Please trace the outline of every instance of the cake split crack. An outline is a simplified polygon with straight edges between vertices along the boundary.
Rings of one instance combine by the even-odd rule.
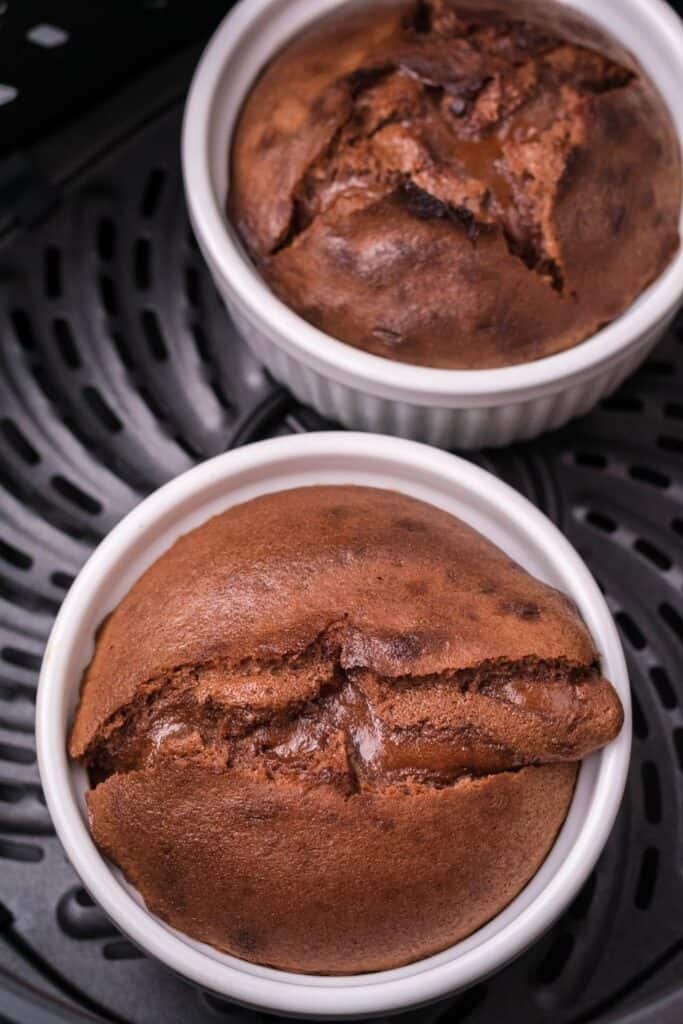
[[[518,37],[522,59],[498,62],[493,71],[483,70],[485,54],[478,53],[477,36],[481,26],[459,19],[445,4],[424,2],[416,5],[412,21],[413,42],[405,45],[405,52],[357,69],[329,87],[328,91],[344,93],[343,114],[323,150],[307,164],[290,194],[290,217],[284,229],[270,247],[266,258],[271,260],[295,245],[317,221],[353,215],[393,196],[414,217],[439,219],[463,230],[473,244],[484,229],[500,232],[510,254],[560,295],[564,294],[565,270],[548,211],[574,150],[580,143],[584,96],[628,87],[636,75],[596,53],[539,36]],[[547,148],[553,157],[538,180],[537,148]],[[552,88],[557,110],[539,109],[545,103],[542,92]],[[425,44],[442,47],[434,58]]]
[[[336,627],[315,640],[303,653],[276,661],[182,666],[139,687],[134,699],[101,725],[82,753],[95,785],[114,775],[176,762],[201,764],[213,771],[255,775],[276,782],[291,778],[309,785],[328,784],[351,796],[370,788],[423,785],[440,787],[457,784],[458,780],[520,769],[526,765],[576,761],[603,744],[618,726],[621,705],[596,665],[530,658],[514,661],[483,662],[468,668],[422,676],[384,677],[356,662],[357,638],[350,629]]]

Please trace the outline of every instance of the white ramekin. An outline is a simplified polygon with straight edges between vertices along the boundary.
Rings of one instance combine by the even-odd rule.
[[[201,250],[234,321],[259,359],[296,397],[323,415],[348,427],[410,437],[444,447],[470,448],[506,444],[559,426],[586,411],[615,388],[642,361],[670,324],[683,296],[683,251],[654,284],[616,321],[581,344],[565,352],[530,363],[490,370],[445,370],[413,366],[378,357],[345,344],[316,329],[280,302],[262,281],[226,220],[225,210],[231,137],[239,109],[257,74],[279,48],[309,22],[346,0],[242,0],[222,22],[206,49],[194,76],[185,111],[182,146],[184,181],[190,215]],[[681,140],[683,136],[683,23],[663,0],[560,0],[564,5],[585,12],[634,52],[666,100]]]
[[[73,585],[56,620],[45,655],[38,690],[37,743],[41,777],[49,811],[64,848],[88,891],[115,923],[136,944],[194,982],[238,1002],[285,1014],[336,1018],[384,1013],[419,1005],[472,984],[519,954],[562,912],[581,887],[603,848],[620,804],[628,766],[631,738],[630,698],[626,667],[617,632],[599,589],[579,557],[557,529],[524,498],[486,472],[454,456],[413,442],[377,436],[369,446],[367,434],[334,432],[286,437],[254,444],[214,458],[170,482],[131,512],[98,547]],[[502,913],[467,939],[437,955],[405,967],[369,975],[329,978],[299,975],[252,965],[184,937],[148,912],[133,889],[98,852],[88,832],[84,799],[87,783],[83,769],[69,762],[66,751],[67,732],[78,698],[81,675],[90,658],[98,625],[148,566],[181,535],[222,510],[266,492],[320,483],[354,483],[398,490],[444,508],[472,524],[533,573],[571,596],[576,602],[600,652],[605,673],[617,689],[625,710],[625,725],[615,742],[583,762],[569,814],[550,854],[528,886]]]

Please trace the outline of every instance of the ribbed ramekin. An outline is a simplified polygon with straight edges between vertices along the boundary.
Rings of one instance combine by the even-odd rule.
[[[544,359],[496,370],[442,370],[403,364],[358,350],[316,329],[277,299],[259,276],[227,222],[225,212],[231,138],[241,105],[260,70],[284,43],[315,18],[341,5],[345,0],[242,0],[222,22],[206,49],[195,74],[186,105],[182,146],[183,170],[189,211],[199,244],[219,290],[242,335],[273,376],[286,385],[296,397],[326,417],[348,427],[403,436],[437,445],[469,448],[505,444],[550,430],[581,414],[613,390],[644,359],[670,323],[683,297],[683,251],[623,315],[579,346]],[[683,23],[663,0],[559,0],[562,4],[588,14],[633,52],[659,89],[672,115],[679,137],[683,140]]]
[[[88,891],[118,927],[140,947],[192,981],[230,999],[273,1012],[306,1017],[340,1018],[385,1013],[420,1005],[473,984],[522,952],[560,915],[581,888],[606,842],[621,800],[628,767],[631,738],[630,696],[626,668],[617,632],[602,595],[582,561],[557,528],[523,497],[483,470],[449,454],[405,440],[354,433],[335,432],[285,437],[250,445],[210,460],[167,484],[131,512],[98,547],[75,581],[56,620],[45,655],[38,689],[37,744],[42,783],[50,814],[65,850]],[[77,703],[82,673],[92,654],[98,626],[145,570],[182,534],[229,507],[267,492],[306,485],[347,483],[393,489],[434,504],[469,522],[535,575],[565,592],[576,602],[599,651],[605,673],[619,693],[626,714],[623,729],[610,745],[583,761],[569,813],[549,855],[529,884],[502,912],[471,936],[441,953],[399,969],[340,978],[299,975],[255,965],[221,953],[170,928],[147,910],[138,895],[96,849],[88,830],[84,796],[88,785],[84,770],[67,759],[67,732]]]

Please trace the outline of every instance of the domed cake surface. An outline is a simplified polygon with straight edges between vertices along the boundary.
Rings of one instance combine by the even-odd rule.
[[[680,151],[674,128],[662,99],[632,56],[591,22],[563,6],[537,0],[425,0],[415,3],[355,5],[314,23],[287,45],[263,71],[245,102],[232,144],[227,212],[259,272],[284,303],[327,334],[373,354],[408,363],[441,368],[492,368],[532,361],[571,348],[620,315],[665,268],[678,248],[681,201]]]
[[[355,486],[323,486],[276,492],[233,507],[178,540],[143,575],[100,628],[70,738],[70,752],[90,769],[89,816],[95,842],[140,892],[150,910],[177,929],[239,957],[292,971],[344,975],[395,967],[441,951],[487,922],[517,895],[545,859],[570,806],[579,759],[613,739],[622,724],[622,707],[610,683],[603,679],[593,643],[571,600],[528,574],[476,531],[443,510],[395,492]]]

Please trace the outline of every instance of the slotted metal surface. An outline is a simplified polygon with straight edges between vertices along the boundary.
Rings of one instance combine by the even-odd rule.
[[[40,790],[33,739],[35,689],[42,651],[59,602],[94,545],[145,494],[203,458],[261,437],[324,426],[313,413],[296,405],[249,355],[227,319],[191,238],[183,203],[177,155],[181,106],[176,102],[137,132],[111,128],[115,142],[74,181],[50,215],[5,237],[0,254],[0,1016],[12,1021],[80,1019],[76,1011],[131,1024],[199,1022],[261,1017],[194,989],[139,953],[116,932],[80,886],[54,835]],[[683,962],[683,680],[683,319],[634,378],[590,416],[543,440],[475,458],[535,501],[563,530],[594,570],[623,634],[634,692],[636,743],[625,802],[603,858],[572,907],[552,931],[507,970],[455,999],[412,1015],[418,1021],[626,1022],[640,1024],[683,1021],[683,995],[679,987]]]

